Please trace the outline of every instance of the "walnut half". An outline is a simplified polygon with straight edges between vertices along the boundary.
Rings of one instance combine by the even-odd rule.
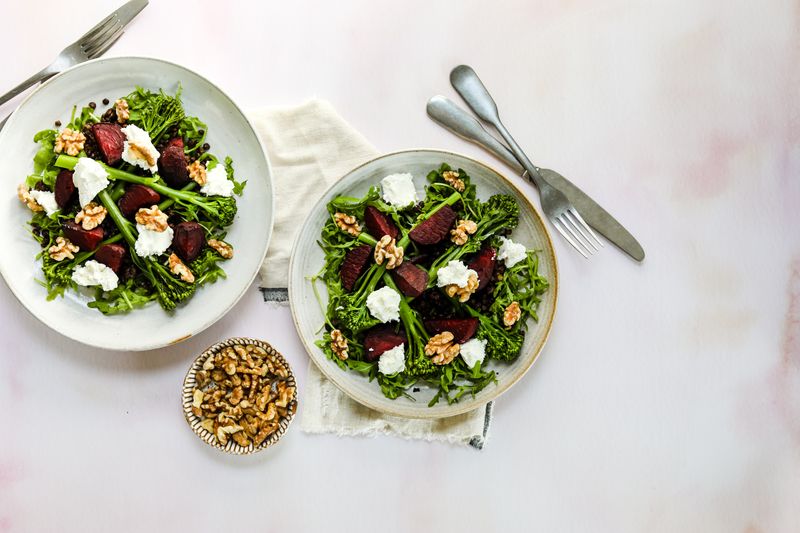
[[[479,280],[477,274],[471,273],[465,287],[460,287],[456,284],[451,284],[446,286],[445,289],[446,294],[451,297],[458,297],[459,302],[463,303],[469,300],[471,295],[476,291],[479,285]]]
[[[341,212],[336,212],[333,216],[335,222],[340,229],[354,237],[358,237],[361,232],[361,228],[355,217]]]
[[[375,261],[378,265],[382,265],[385,261],[387,270],[391,270],[401,265],[404,257],[404,249],[396,244],[395,239],[388,235],[384,235],[377,243],[374,250],[374,257]]]
[[[89,202],[83,209],[76,214],[74,221],[76,224],[80,223],[85,230],[91,230],[99,226],[104,220],[107,214],[107,210],[105,207],[94,202]]]
[[[347,340],[339,329],[335,329],[330,333],[331,339],[331,348],[338,358],[343,361],[348,359],[348,344]]]
[[[450,364],[460,351],[460,345],[454,342],[454,334],[448,331],[445,331],[430,338],[424,349],[426,355],[431,356],[431,362],[438,365]]]

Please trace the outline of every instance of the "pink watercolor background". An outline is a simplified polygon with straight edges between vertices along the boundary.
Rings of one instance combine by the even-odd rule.
[[[287,356],[303,385],[307,357],[293,331],[288,309],[265,306],[255,288],[226,319],[183,345],[144,354],[108,353],[79,346],[47,330],[23,309],[0,282],[0,435],[0,531],[217,530],[231,527],[231,512],[242,529],[309,531],[424,530],[800,532],[800,71],[800,5],[797,1],[689,0],[387,2],[152,2],[112,50],[112,55],[151,55],[176,61],[209,76],[245,108],[295,104],[311,96],[323,97],[382,151],[427,146],[451,149],[497,164],[489,155],[443,131],[424,115],[425,101],[437,92],[458,99],[448,85],[448,70],[464,61],[474,66],[496,99],[508,127],[536,163],[558,169],[598,200],[641,240],[649,257],[637,266],[610,246],[588,263],[557,240],[561,287],[558,316],[544,354],[525,380],[497,402],[490,443],[483,452],[386,438],[367,440],[304,435],[294,426],[279,447],[257,457],[233,459],[206,448],[185,425],[179,407],[179,384],[193,355],[219,339],[239,334],[266,338]],[[25,78],[119,1],[87,0],[72,10],[53,0],[5,3],[0,46],[13,51],[0,70],[0,91]],[[21,177],[1,176],[9,195]]]

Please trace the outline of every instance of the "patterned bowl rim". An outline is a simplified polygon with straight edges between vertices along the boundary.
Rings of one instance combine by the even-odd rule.
[[[221,451],[235,455],[246,455],[264,450],[279,441],[292,421],[296,412],[297,398],[297,389],[295,377],[289,364],[280,352],[267,342],[257,339],[242,337],[233,337],[212,345],[195,358],[184,379],[182,395],[182,402],[184,415],[187,422],[196,435],[207,444]],[[196,372],[202,368],[202,364],[210,356],[217,353],[224,348],[233,346],[237,344],[251,344],[263,348],[267,354],[276,358],[284,365],[288,374],[285,381],[295,389],[292,401],[295,405],[294,411],[279,421],[279,428],[258,446],[251,444],[246,447],[237,444],[233,439],[229,439],[226,445],[220,444],[212,433],[200,426],[201,418],[192,412],[193,390],[196,384]]]

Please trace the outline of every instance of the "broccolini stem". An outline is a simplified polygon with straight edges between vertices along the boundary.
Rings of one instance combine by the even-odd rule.
[[[132,248],[134,247],[137,239],[134,234],[134,230],[130,221],[125,218],[112,198],[108,190],[106,189],[97,194],[101,202],[106,208],[110,216],[117,226],[121,234]]]

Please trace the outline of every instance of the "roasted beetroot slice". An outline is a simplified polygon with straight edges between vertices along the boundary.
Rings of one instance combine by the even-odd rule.
[[[184,155],[183,140],[180,138],[175,138],[170,140],[162,151],[158,160],[159,175],[173,188],[181,187],[190,181],[185,154]]]
[[[79,247],[83,251],[93,251],[103,239],[105,233],[101,225],[91,230],[86,230],[80,225],[72,221],[67,221],[63,223],[63,231],[66,238]]]
[[[76,190],[73,179],[73,171],[67,170],[61,170],[56,178],[55,185],[55,200],[58,206],[62,209],[70,203],[75,196]]]
[[[342,284],[346,291],[352,291],[358,279],[368,266],[372,252],[371,246],[367,245],[362,245],[347,252],[340,268],[340,276]]]
[[[125,136],[120,126],[113,123],[100,122],[92,126],[91,130],[101,154],[103,161],[109,165],[114,165],[121,160],[124,146]]]
[[[431,245],[436,244],[443,240],[448,234],[457,216],[455,211],[448,206],[443,206],[429,218],[418,225],[410,231],[409,237],[420,245]]]
[[[178,256],[186,262],[190,262],[197,258],[202,250],[206,243],[205,233],[201,225],[196,222],[181,222],[175,226],[172,246]]]
[[[496,262],[496,250],[492,247],[485,247],[473,258],[467,266],[478,274],[479,284],[477,291],[479,291],[486,287],[492,278]]]
[[[100,247],[95,254],[94,258],[99,262],[111,268],[115,273],[119,271],[127,251],[123,245],[114,243],[115,244],[107,244]]]
[[[399,345],[407,342],[405,334],[395,332],[391,326],[381,325],[370,329],[366,334],[363,342],[366,360],[371,362],[376,360],[385,352]]]
[[[429,279],[428,273],[424,270],[416,265],[409,262],[404,262],[398,267],[390,272],[398,287],[405,296],[416,297],[420,296],[425,289]]]
[[[465,342],[472,338],[476,333],[479,322],[477,318],[454,318],[450,319],[430,319],[424,321],[424,325],[427,332],[432,335],[448,331],[452,333],[454,337],[454,341],[460,344]]]
[[[365,224],[369,234],[378,240],[385,235],[389,235],[393,238],[397,239],[399,235],[399,231],[395,224],[391,221],[389,217],[373,206],[367,206],[364,214]]]
[[[139,208],[155,205],[160,202],[160,195],[154,190],[146,186],[138,184],[129,185],[124,195],[120,199],[118,204],[124,216],[129,218],[137,212]]]

